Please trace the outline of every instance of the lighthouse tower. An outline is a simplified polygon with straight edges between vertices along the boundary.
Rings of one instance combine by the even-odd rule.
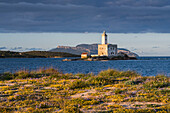
[[[102,44],[107,44],[107,35],[105,30],[102,35]]]
[[[107,41],[107,35],[105,30],[102,35],[102,43],[98,45],[98,56],[107,56],[109,58],[113,58],[111,57],[117,56],[117,45],[115,44],[108,44]]]

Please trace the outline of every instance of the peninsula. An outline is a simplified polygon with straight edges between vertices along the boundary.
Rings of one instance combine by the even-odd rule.
[[[5,51],[0,51],[0,58],[54,58],[69,57],[80,57],[80,55],[78,55],[62,52],[57,52],[43,51],[35,51],[23,52],[19,52]]]

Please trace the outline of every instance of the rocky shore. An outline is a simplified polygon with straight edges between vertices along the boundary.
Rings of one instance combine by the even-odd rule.
[[[118,56],[118,57],[109,58],[105,56],[99,56],[101,57],[96,57],[86,58],[82,58],[70,59],[66,59],[68,58],[61,60],[64,61],[81,61],[79,60],[86,61],[103,61],[116,60],[137,60],[137,58],[135,57],[131,57],[125,56],[127,57],[123,56],[125,57]]]

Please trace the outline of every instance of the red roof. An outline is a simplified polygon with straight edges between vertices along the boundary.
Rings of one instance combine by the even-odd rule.
[[[89,54],[87,52],[83,52],[82,54]]]

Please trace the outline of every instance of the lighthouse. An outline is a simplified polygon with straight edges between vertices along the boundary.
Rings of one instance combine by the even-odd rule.
[[[105,30],[102,35],[102,43],[98,45],[98,56],[106,56],[110,58],[115,57],[113,56],[117,56],[117,44],[108,44],[107,41],[107,35]]]
[[[105,30],[102,35],[102,44],[107,44],[107,35]]]

